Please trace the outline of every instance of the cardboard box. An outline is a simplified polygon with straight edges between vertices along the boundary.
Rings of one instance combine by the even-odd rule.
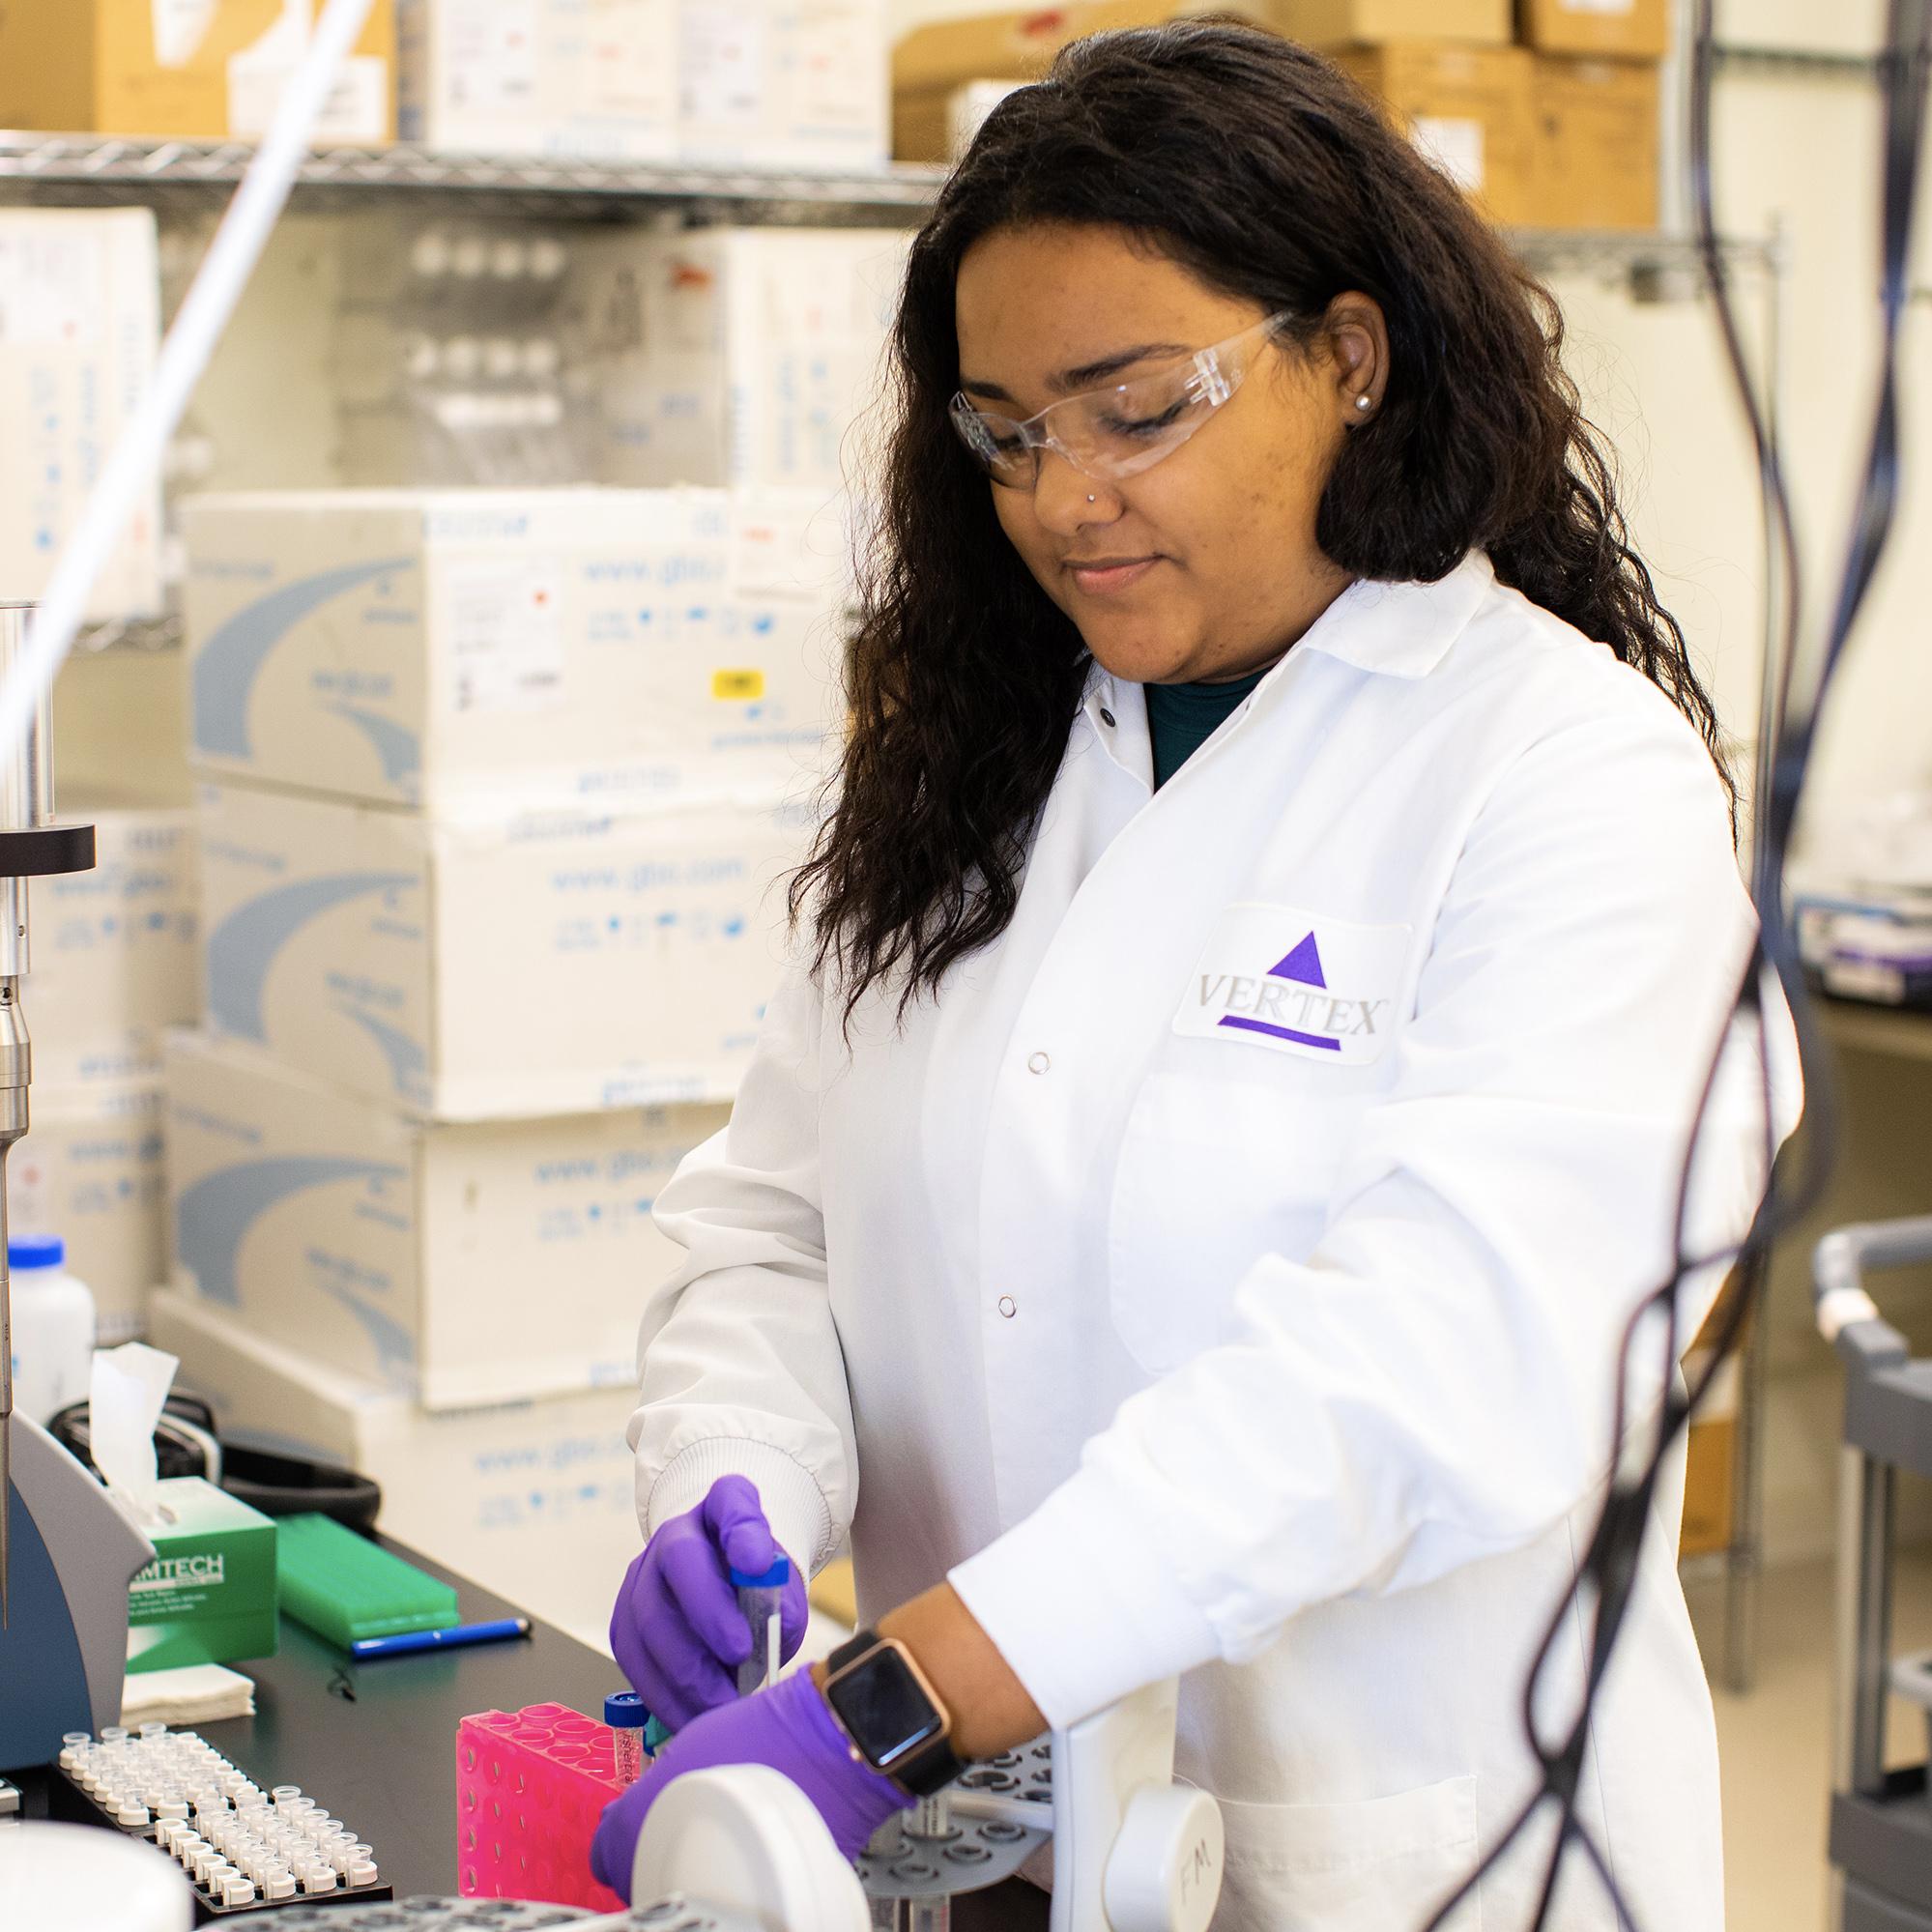
[[[6,1168],[8,1213],[14,1230],[57,1232],[67,1242],[68,1269],[93,1292],[101,1344],[112,1345],[143,1333],[149,1295],[167,1277],[167,1188],[163,1125],[163,1098],[157,1044],[155,1072],[147,1077],[72,1089],[36,1083],[31,1094],[29,1133],[11,1150]]]
[[[238,1329],[212,1307],[165,1292],[153,1305],[155,1341],[181,1359],[178,1384],[210,1399],[223,1434],[285,1454],[352,1467],[374,1479],[384,1490],[379,1525],[387,1533],[601,1649],[623,1571],[639,1547],[634,1461],[623,1433],[637,1396],[629,1385],[512,1405],[429,1412],[314,1359]],[[649,1278],[639,1278],[631,1296],[639,1299]]]
[[[1276,22],[1284,35],[1313,48],[1390,44],[1402,42],[1456,42],[1506,45],[1513,40],[1513,0],[1277,0]]]
[[[887,337],[902,287],[909,237],[901,230],[710,229],[655,238],[631,231],[586,242],[577,256],[591,352],[599,359],[599,475],[607,483],[653,486],[694,484],[836,492],[851,484],[867,494],[869,414],[881,391]]]
[[[1339,65],[1380,100],[1393,121],[1406,130],[1416,145],[1499,224],[1519,224],[1533,218],[1531,56],[1521,48],[1410,43],[1343,51],[1336,56]]]
[[[77,522],[95,477],[152,378],[160,336],[157,217],[147,209],[74,210],[0,208],[0,600],[28,601],[40,598],[56,559]],[[161,609],[159,488],[152,478],[139,493],[131,519],[89,599],[89,618],[107,620],[152,615]],[[10,10],[0,6],[0,91],[10,74],[4,28]],[[0,126],[20,126],[0,113]]]
[[[371,490],[200,497],[185,505],[193,760],[208,770],[440,812],[509,787],[564,800],[627,795],[690,800],[782,789],[815,777],[832,703],[837,645],[833,568],[843,538],[822,494],[730,501],[720,492]]]
[[[204,1663],[225,1663],[275,1656],[279,1637],[275,1524],[273,1519],[198,1477],[167,1479],[157,1485],[164,1521],[140,1523],[157,1556],[129,1585],[129,1671],[134,1673]]]
[[[882,167],[888,156],[889,92],[885,0],[678,0],[679,152],[683,159],[712,165],[833,171],[869,170]]]
[[[519,6],[497,0],[397,0],[400,138],[435,149],[478,154],[576,156],[633,160],[668,160],[678,147],[677,0],[530,0]]]
[[[1669,0],[1517,0],[1518,38],[1524,44],[1545,52],[1592,54],[1637,58],[1658,58],[1670,51]]]
[[[1734,1353],[1716,1376],[1687,1427],[1685,1499],[1679,1556],[1687,1558],[1726,1550],[1732,1543],[1734,1499],[1739,1448],[1738,1420],[1742,1391],[1742,1360]],[[1709,1350],[1701,1342],[1687,1354],[1684,1367],[1687,1378],[1693,1383],[1709,1370]]]
[[[1539,225],[1592,229],[1653,229],[1658,221],[1660,128],[1658,72],[1652,63],[1536,56],[1533,74],[1532,108],[1535,146],[1531,181],[1530,219]]]
[[[209,786],[202,793],[208,1024],[349,1093],[444,1120],[493,1119],[732,1097],[748,1061],[765,1001],[779,976],[785,910],[781,877],[800,858],[809,829],[793,814],[751,804],[641,812],[558,811],[452,822],[239,786]]]
[[[987,117],[1009,94],[1027,84],[1014,79],[978,78],[951,88],[894,97],[893,148],[895,159],[906,161],[953,163],[962,158]]]
[[[257,138],[265,132],[279,90],[303,55],[317,8],[308,0],[10,0],[0,11],[0,126],[195,139]],[[394,138],[395,34],[391,0],[376,0],[363,32],[337,80],[317,133],[318,142],[371,145]]]
[[[638,1321],[648,1285],[676,1267],[680,1253],[654,1228],[651,1204],[685,1154],[724,1125],[724,1109],[646,1109],[476,1125],[429,1124],[346,1095],[254,1053],[184,1032],[169,1038],[167,1117],[176,1287],[198,1296],[208,1314],[437,1409],[632,1383]]]
[[[31,893],[32,967],[21,995],[33,1047],[36,1102],[44,1088],[81,1085],[159,1071],[159,1032],[196,1018],[199,1000],[198,888],[192,812],[98,809],[63,797],[61,815],[95,824],[97,862],[93,870],[37,879]]]
[[[1275,24],[1276,0],[1234,0],[1234,4],[1215,4],[1215,0],[1072,0],[1072,4],[1028,11],[993,13],[935,20],[901,38],[891,51],[891,79],[893,96],[943,95],[974,78],[1038,79],[1064,45],[1096,33],[1155,25],[1197,14],[1245,17],[1263,27]]]

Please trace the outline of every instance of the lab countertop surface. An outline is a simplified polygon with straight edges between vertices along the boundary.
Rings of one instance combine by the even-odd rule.
[[[533,1617],[531,1638],[358,1661],[285,1616],[276,1658],[236,1665],[255,1682],[255,1715],[192,1727],[264,1787],[294,1782],[370,1843],[396,1896],[457,1893],[454,1745],[457,1722],[475,1713],[553,1700],[600,1718],[604,1695],[625,1686],[613,1660]],[[1042,1932],[1048,1921],[1048,1895],[1018,1880],[953,1901],[955,1932]],[[409,1548],[378,1538],[402,1557],[456,1588],[463,1622],[479,1622],[523,1614],[517,1607]],[[29,1785],[28,1810],[43,1811],[45,1802]]]

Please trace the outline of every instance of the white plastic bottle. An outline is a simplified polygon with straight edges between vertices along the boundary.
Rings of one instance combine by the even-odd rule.
[[[14,1235],[7,1244],[11,1279],[13,1364],[15,1408],[43,1426],[64,1406],[88,1399],[96,1333],[96,1308],[90,1289],[65,1269],[65,1244],[58,1235]]]

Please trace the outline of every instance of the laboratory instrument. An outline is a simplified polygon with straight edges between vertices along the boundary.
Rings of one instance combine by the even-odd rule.
[[[747,1572],[732,1567],[730,1576],[738,1603],[751,1630],[752,1653],[737,1669],[736,1682],[740,1696],[770,1687],[776,1680],[783,1658],[781,1621],[783,1596],[792,1576],[790,1561],[781,1551],[764,1572]]]
[[[0,1900],[5,1902],[5,1923],[38,1932],[187,1932],[193,1921],[192,1898],[169,1860],[152,1846],[85,1825],[38,1819],[13,1824],[0,1836]]]
[[[1932,1710],[1932,1659],[1922,1655],[1894,1659],[1890,1652],[1895,1497],[1899,1473],[1932,1477],[1932,1359],[1913,1359],[1904,1336],[1885,1321],[1865,1286],[1865,1271],[1932,1261],[1932,1216],[1844,1227],[1826,1235],[1815,1251],[1813,1267],[1816,1323],[1844,1365],[1846,1384],[1838,1525],[1833,1760],[1829,1846],[1833,1875],[1832,1922],[1836,1932],[1932,1932],[1932,1807],[1925,1765],[1888,1771],[1887,1727],[1889,1692]]]
[[[617,1777],[623,1786],[636,1783],[649,1760],[646,1734],[651,1716],[636,1692],[626,1690],[610,1694],[605,1698],[604,1720],[612,1733]]]
[[[87,1396],[96,1333],[96,1308],[90,1289],[65,1269],[66,1248],[59,1236],[14,1234],[7,1241],[13,1351],[15,1359],[14,1402],[16,1411],[46,1427],[60,1410]]]
[[[20,979],[30,971],[29,879],[92,869],[95,861],[94,827],[55,823],[52,764],[50,678],[32,688],[24,734],[18,740],[0,743],[0,1254],[6,1246],[5,1168],[7,1151],[27,1133],[31,1051],[20,999]],[[14,1531],[10,1474],[14,1432],[13,1343],[8,1268],[0,1258],[0,1496],[8,1505],[0,1510],[0,1629],[9,1620],[12,1548]],[[0,690],[30,675],[24,664],[31,604],[0,602]]]

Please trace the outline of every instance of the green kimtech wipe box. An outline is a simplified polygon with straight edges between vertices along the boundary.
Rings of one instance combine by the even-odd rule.
[[[160,1481],[156,1489],[161,1520],[141,1525],[156,1548],[156,1560],[134,1577],[130,1587],[129,1670],[136,1672],[210,1662],[224,1663],[274,1656],[278,1646],[276,1527],[274,1520],[198,1477]]]

